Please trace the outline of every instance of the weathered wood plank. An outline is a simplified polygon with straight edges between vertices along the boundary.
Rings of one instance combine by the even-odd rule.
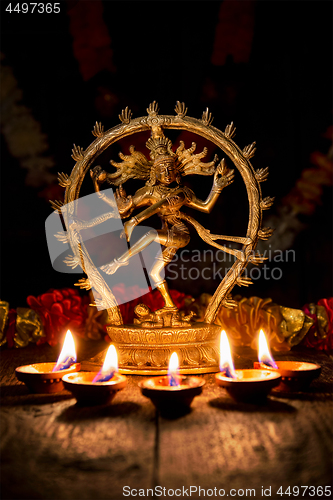
[[[261,487],[272,488],[271,498],[282,498],[276,495],[278,486],[325,485],[331,483],[332,433],[332,362],[325,355],[311,351],[287,354],[282,357],[321,362],[323,369],[321,377],[315,381],[308,392],[286,397],[271,396],[266,404],[261,406],[234,403],[214,382],[214,375],[205,375],[206,383],[203,394],[194,400],[192,412],[178,419],[168,420],[156,416],[152,403],[142,396],[137,386],[140,377],[128,377],[128,387],[118,394],[112,405],[88,408],[79,408],[69,393],[64,392],[58,395],[30,395],[25,386],[17,381],[14,374],[15,367],[29,362],[52,361],[57,358],[58,350],[45,346],[29,346],[28,348],[1,352],[1,457],[2,499],[82,500],[123,499],[122,488],[127,485],[138,490],[160,486],[173,489],[194,486],[207,489],[216,487],[229,493],[230,488],[254,489],[257,497],[262,497]],[[251,367],[254,357],[253,351],[241,349],[235,359],[236,367]],[[101,348],[93,343],[79,347],[79,359],[89,358]],[[203,498],[197,496],[193,491],[191,498]]]
[[[64,392],[58,395],[37,395],[29,394],[25,386],[17,382],[13,376],[14,365],[10,358],[19,357],[21,363],[23,354],[16,351],[12,353],[2,353],[3,367],[7,372],[1,379],[7,381],[2,398],[1,417],[2,432],[1,445],[2,499],[61,499],[66,500],[87,499],[117,499],[122,497],[122,488],[128,481],[143,488],[150,488],[154,472],[155,411],[137,389],[137,377],[129,377],[127,387],[117,395],[112,405],[87,408],[79,408],[69,393]],[[41,352],[41,359],[46,356]]]
[[[333,423],[332,392],[332,364],[326,356],[317,354],[316,358],[323,365],[323,374],[308,392],[286,397],[271,396],[263,406],[235,403],[224,390],[216,386],[213,375],[205,376],[206,384],[203,394],[194,400],[193,411],[189,414],[176,420],[159,419],[159,475],[157,479],[158,484],[171,489],[196,487],[224,489],[227,496],[230,489],[254,489],[256,496],[262,497],[261,488],[272,488],[272,498],[284,498],[275,494],[281,485],[284,491],[288,486],[323,486],[332,484],[332,431]],[[242,350],[242,357],[238,358],[238,367],[250,367],[252,363],[245,359],[253,359],[253,354]],[[283,359],[296,356],[290,354]],[[197,498],[193,492],[191,498]]]

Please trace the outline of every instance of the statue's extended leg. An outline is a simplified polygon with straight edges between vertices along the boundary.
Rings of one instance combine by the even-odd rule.
[[[163,298],[165,303],[165,307],[168,308],[172,309],[177,310],[177,308],[172,299],[170,294],[167,282],[165,280],[157,286],[157,288],[160,292]]]
[[[119,267],[123,266],[128,265],[129,259],[145,249],[149,245],[154,241],[158,241],[161,245],[165,245],[167,238],[167,234],[161,230],[157,231],[151,230],[143,236],[128,250],[121,255],[118,259],[114,259],[111,263],[101,266],[101,270],[110,275],[115,273]]]
[[[155,264],[150,272],[150,275],[156,287],[160,292],[164,300],[166,309],[167,308],[177,309],[170,295],[167,283],[164,278],[161,274],[162,270],[166,267],[167,264],[171,262],[178,248],[166,248],[162,253],[156,260]]]
[[[163,275],[161,275],[162,270],[171,262],[178,249],[186,246],[190,240],[190,236],[187,228],[183,223],[179,223],[171,228],[167,235],[167,241],[164,243],[165,249],[157,259],[150,273],[150,275],[155,285],[160,292],[165,302],[165,308],[177,309],[170,295],[168,287]]]

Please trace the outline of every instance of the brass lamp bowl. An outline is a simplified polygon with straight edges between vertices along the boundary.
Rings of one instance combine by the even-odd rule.
[[[62,379],[66,390],[70,391],[74,396],[79,404],[86,406],[105,404],[111,403],[111,402],[119,391],[123,389],[126,385],[126,377],[118,373],[115,373],[111,380],[104,382],[93,382],[93,380],[97,374],[97,372],[81,372],[77,373],[69,374]]]
[[[321,366],[313,363],[293,361],[276,361],[277,369],[271,367],[259,362],[254,362],[254,367],[262,370],[266,370],[272,373],[279,373],[281,376],[281,380],[279,385],[273,390],[281,392],[297,392],[306,390],[314,379],[319,377],[321,372]]]
[[[180,376],[180,386],[169,386],[169,376],[164,376],[162,377],[156,377],[144,380],[138,384],[143,395],[150,399],[158,411],[165,416],[176,416],[188,412],[194,397],[202,393],[202,389],[206,381],[198,377],[192,377]]]
[[[235,379],[226,376],[224,372],[217,373],[215,376],[216,384],[225,389],[234,400],[242,402],[255,403],[265,400],[270,391],[280,383],[281,376],[278,372],[272,373],[266,370],[246,369],[242,370],[235,370],[236,375]]]
[[[46,363],[37,363],[18,367],[15,371],[16,376],[18,380],[25,383],[31,393],[40,393],[44,394],[60,392],[64,390],[64,385],[62,379],[64,375],[79,371],[81,366],[80,363],[75,363],[66,369],[53,372],[52,370],[57,364],[53,362]]]

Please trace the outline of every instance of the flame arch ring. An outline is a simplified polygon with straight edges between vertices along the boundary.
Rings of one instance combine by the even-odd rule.
[[[237,259],[218,286],[207,309],[205,319],[206,323],[213,323],[219,308],[236,284],[253,254],[257,244],[262,222],[262,196],[260,184],[256,177],[253,167],[246,155],[228,135],[202,120],[190,117],[178,115],[159,115],[155,116],[149,116],[132,119],[127,123],[122,123],[104,132],[100,132],[95,140],[81,154],[72,171],[67,184],[63,203],[67,204],[79,198],[81,185],[86,174],[98,156],[110,146],[125,137],[150,130],[154,127],[161,127],[162,129],[185,130],[198,135],[213,143],[227,155],[240,173],[246,188],[249,205],[249,217],[246,237],[252,241],[242,247],[245,257],[244,261]],[[69,241],[74,252],[73,242]],[[69,209],[68,215],[75,215],[75,213],[71,214]]]

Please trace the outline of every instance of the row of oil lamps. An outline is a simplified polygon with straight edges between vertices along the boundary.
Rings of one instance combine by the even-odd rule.
[[[40,393],[54,393],[66,389],[70,391],[80,404],[89,405],[110,403],[118,391],[126,387],[126,377],[118,372],[118,364],[117,353],[114,345],[109,346],[104,363],[99,372],[90,372],[80,371],[80,364],[76,362],[76,354],[73,336],[68,329],[61,353],[56,363],[40,363],[23,366],[16,368],[16,375],[18,379],[26,384],[31,392]],[[263,330],[259,332],[258,353],[259,362],[255,362],[253,369],[235,370],[227,335],[224,329],[221,333],[220,346],[220,372],[215,375],[216,383],[227,391],[231,397],[237,401],[248,402],[257,402],[265,399],[271,390],[291,392],[303,390],[320,374],[321,368],[318,364],[293,361],[275,361],[271,355]],[[143,395],[149,398],[162,413],[177,410],[181,411],[190,407],[194,397],[200,394],[205,383],[203,378],[192,376],[180,376],[178,357],[175,351],[171,356],[167,376],[149,378],[139,383]]]

